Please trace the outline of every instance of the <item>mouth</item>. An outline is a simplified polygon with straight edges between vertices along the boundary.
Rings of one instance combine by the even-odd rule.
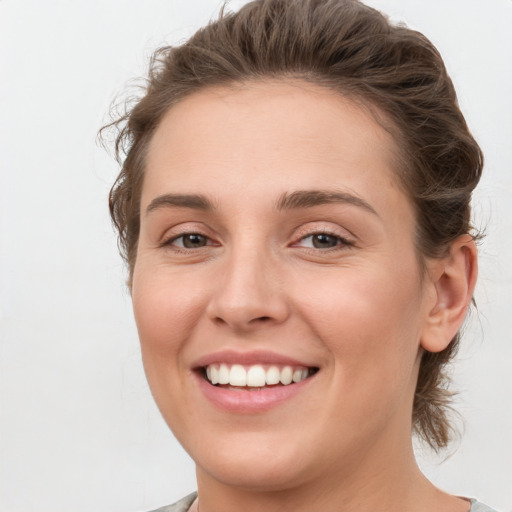
[[[199,370],[203,378],[213,386],[219,387],[232,390],[247,391],[257,391],[271,388],[289,386],[302,382],[318,372],[318,367],[313,367],[282,365],[264,365],[260,364],[248,365],[221,363],[216,363],[201,367]]]
[[[315,375],[320,372],[320,367],[308,364],[303,360],[297,360],[287,355],[265,351],[242,352],[230,350],[224,350],[208,354],[195,361],[192,367],[199,389],[204,397],[219,410],[232,414],[261,414],[285,404],[295,403],[299,408],[303,402],[297,402],[302,396],[308,402],[308,396],[316,379]]]

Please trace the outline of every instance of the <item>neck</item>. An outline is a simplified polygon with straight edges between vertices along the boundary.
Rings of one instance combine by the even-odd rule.
[[[358,454],[357,460],[331,468],[332,470],[315,478],[314,474],[306,475],[307,479],[278,490],[270,488],[232,486],[218,481],[198,466],[197,471],[200,512],[233,512],[241,510],[245,512],[281,512],[285,510],[293,510],[297,512],[316,510],[324,512],[372,512],[376,510],[407,510],[413,512],[425,512],[431,510],[457,512],[467,512],[469,508],[468,503],[438,491],[422,474],[416,463],[411,444],[407,448],[394,446],[379,457],[375,457],[375,447],[370,450],[372,458]]]

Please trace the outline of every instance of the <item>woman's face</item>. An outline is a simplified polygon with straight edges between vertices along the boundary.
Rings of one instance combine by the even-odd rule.
[[[415,224],[412,208],[394,176],[394,144],[389,134],[355,104],[337,94],[303,83],[268,82],[202,91],[183,100],[167,113],[150,143],[141,206],[141,230],[133,281],[133,301],[145,368],[153,395],[167,423],[198,465],[198,478],[251,488],[284,489],[331,475],[354,475],[365,466],[377,469],[410,444],[412,404],[419,362],[420,343],[435,296],[429,280],[422,281],[413,241]]]

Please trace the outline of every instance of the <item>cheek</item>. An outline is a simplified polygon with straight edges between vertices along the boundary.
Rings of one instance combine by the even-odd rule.
[[[132,298],[135,318],[138,329],[144,363],[147,369],[160,363],[168,365],[179,364],[178,356],[182,347],[186,342],[204,308],[204,295],[203,288],[189,279],[153,268],[147,270],[142,266],[135,270],[133,283]]]
[[[184,399],[183,393],[172,393],[171,390],[178,389],[182,390],[186,388],[184,380],[189,375],[183,358],[192,333],[204,308],[204,288],[181,275],[173,275],[164,269],[140,265],[134,273],[132,296],[135,320],[137,325],[145,374],[154,399],[166,421],[174,428],[178,428],[181,422],[194,413],[190,409],[192,401]],[[178,415],[175,411],[182,411]]]
[[[397,375],[414,365],[419,346],[422,322],[421,305],[421,285],[416,266],[412,264],[410,270],[402,265],[400,269],[383,265],[357,270],[352,269],[342,272],[335,278],[315,279],[315,289],[303,290],[295,295],[302,298],[298,307],[309,325],[314,329],[316,335],[328,348],[336,365],[343,367],[342,378],[371,380],[372,375],[391,380]]]

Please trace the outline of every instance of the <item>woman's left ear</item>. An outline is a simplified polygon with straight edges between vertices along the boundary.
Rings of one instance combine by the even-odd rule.
[[[434,304],[430,310],[422,333],[421,342],[422,348],[430,352],[440,352],[447,347],[461,326],[463,322],[472,299],[478,272],[478,262],[476,245],[472,237],[467,234],[459,237],[451,244],[448,256],[434,261],[429,265],[430,283],[434,290]]]

